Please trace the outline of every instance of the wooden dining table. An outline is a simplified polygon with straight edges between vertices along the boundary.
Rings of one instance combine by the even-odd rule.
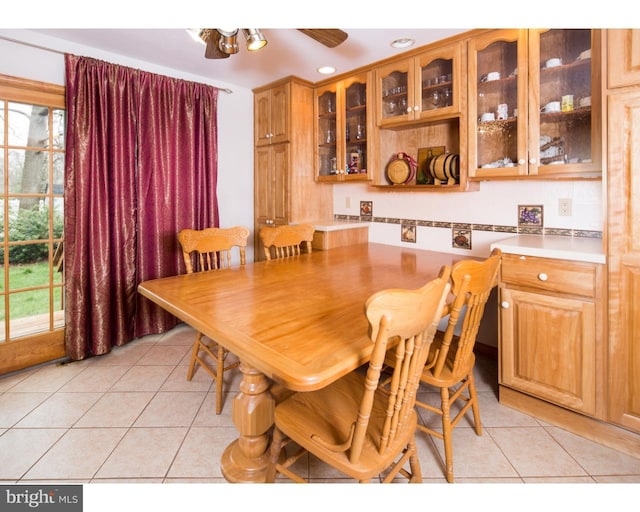
[[[240,436],[224,450],[221,461],[222,474],[229,482],[263,482],[268,461],[270,436],[275,405],[286,394],[320,389],[368,362],[373,345],[368,335],[368,324],[364,312],[364,305],[369,296],[382,289],[393,288],[416,289],[436,277],[443,265],[452,265],[461,256],[450,254],[372,243],[364,243],[275,260],[258,262],[219,271],[202,272],[156,279],[140,283],[138,292],[239,357],[242,376],[239,392],[232,402],[232,420]]]

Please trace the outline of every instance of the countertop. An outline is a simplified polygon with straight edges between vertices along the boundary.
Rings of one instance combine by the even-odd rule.
[[[499,248],[505,253],[578,261],[605,264],[606,260],[602,239],[544,235],[517,235],[492,243],[490,249]]]
[[[357,221],[353,221],[339,220],[334,221],[328,220],[330,221],[325,221],[309,222],[314,226],[317,231],[335,231],[347,229],[362,228],[368,228],[368,223],[365,223]]]

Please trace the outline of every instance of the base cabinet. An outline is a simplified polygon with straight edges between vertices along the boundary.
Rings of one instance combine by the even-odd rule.
[[[597,415],[597,389],[600,369],[596,323],[601,273],[601,265],[534,257],[504,254],[500,287],[500,347],[501,361],[500,384],[591,416]]]

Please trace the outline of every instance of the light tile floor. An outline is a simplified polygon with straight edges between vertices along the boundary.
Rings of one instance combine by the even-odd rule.
[[[224,482],[219,465],[222,451],[237,435],[231,420],[231,398],[238,388],[240,376],[238,371],[227,374],[225,405],[221,415],[215,416],[213,383],[205,372],[198,371],[191,382],[185,381],[188,357],[194,334],[190,326],[180,325],[168,333],[146,337],[114,350],[108,355],[63,365],[49,364],[0,378],[0,483],[26,484],[50,481],[76,483],[121,482],[154,483]],[[602,446],[499,404],[496,397],[497,371],[495,360],[479,357],[477,367],[477,384],[480,396],[484,435],[476,436],[469,421],[462,420],[454,432],[455,476],[458,483],[640,483],[640,459]],[[417,441],[425,483],[445,483],[442,470],[443,450],[440,441],[418,432]],[[298,461],[298,470],[315,482],[346,482],[315,459]],[[430,401],[439,398],[436,392],[422,391],[422,398]],[[421,413],[424,422],[438,421]]]

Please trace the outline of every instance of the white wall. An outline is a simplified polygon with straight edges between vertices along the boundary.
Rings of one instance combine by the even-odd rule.
[[[218,103],[218,170],[219,174],[218,187],[220,222],[221,226],[244,225],[253,230],[253,98],[251,90],[233,85],[217,82],[209,77],[196,76],[157,66],[148,63],[101,51],[22,30],[0,30],[0,74],[64,85],[64,59],[62,51],[99,59],[165,75],[231,89],[231,95],[220,91]],[[51,51],[1,39],[5,37],[56,51]],[[247,261],[253,261],[253,241],[249,242],[247,249]]]
[[[359,216],[360,201],[373,201],[373,217],[392,218],[517,227],[518,205],[543,205],[543,227],[571,230],[603,231],[602,181],[533,181],[485,181],[480,183],[480,190],[472,192],[438,193],[434,192],[403,192],[381,191],[365,184],[340,184],[334,186],[334,213],[340,215]],[[514,235],[508,233],[479,230],[472,230],[471,250],[452,248],[452,229],[417,226],[416,243],[400,242],[400,224],[372,222],[369,229],[369,241],[483,257],[490,253],[490,243]],[[559,198],[570,198],[572,202],[572,216],[562,216],[558,215],[558,202]]]

